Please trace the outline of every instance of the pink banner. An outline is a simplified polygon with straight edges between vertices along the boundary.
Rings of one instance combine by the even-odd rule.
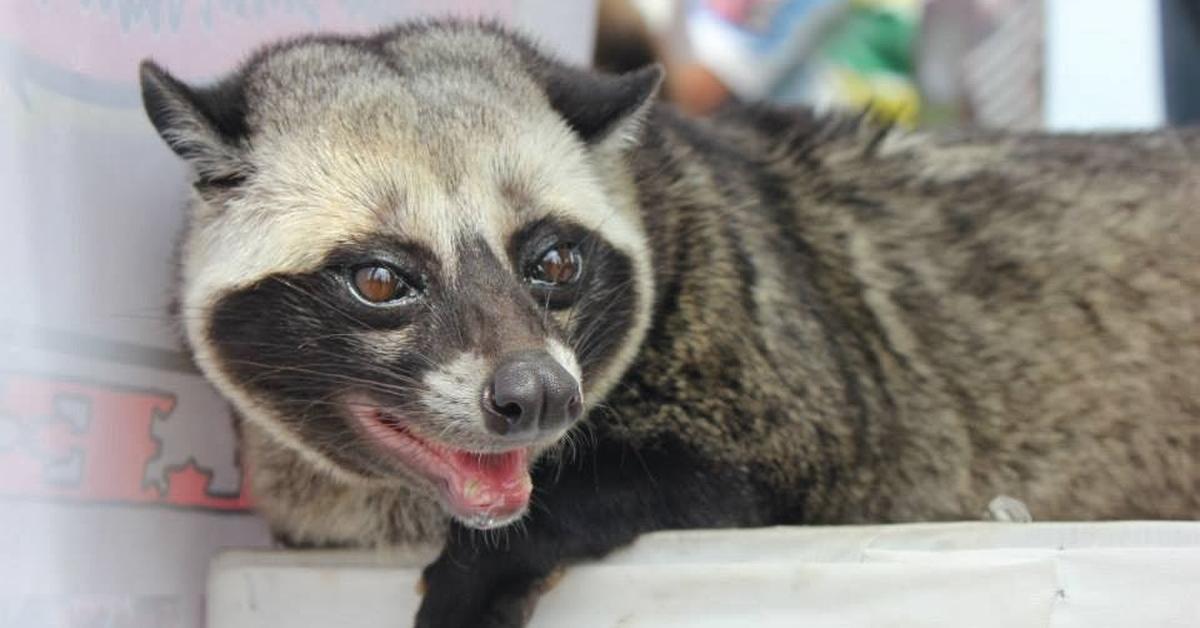
[[[343,32],[367,32],[402,16],[438,10],[431,2],[418,0],[8,0],[0,5],[0,42],[8,42],[55,66],[94,78],[132,81],[139,60],[152,55],[186,79],[207,78],[230,68],[257,44],[293,34],[324,30]],[[473,0],[450,3],[454,8],[441,11],[458,16],[488,16],[503,19],[513,17],[515,0]],[[95,41],[105,41],[103,54],[95,54]]]

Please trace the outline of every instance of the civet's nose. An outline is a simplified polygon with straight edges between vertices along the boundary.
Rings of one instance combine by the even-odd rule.
[[[538,430],[551,431],[579,418],[582,410],[582,403],[579,385],[573,376],[545,351],[521,351],[504,356],[494,372],[491,383],[484,388],[483,405],[486,426],[493,433],[508,436],[531,436]]]

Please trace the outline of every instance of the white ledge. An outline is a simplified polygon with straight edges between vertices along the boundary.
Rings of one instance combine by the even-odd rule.
[[[654,533],[603,561],[575,566],[542,600],[531,624],[532,628],[791,626],[848,628],[885,626],[1043,628],[1200,626],[1200,522],[1115,522],[1111,523],[964,523],[829,527],[794,527]],[[420,600],[415,587],[431,552],[236,551],[220,555],[212,565],[208,588],[208,623],[211,628],[408,626]]]

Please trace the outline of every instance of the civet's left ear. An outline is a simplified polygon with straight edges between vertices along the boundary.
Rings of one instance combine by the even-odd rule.
[[[588,143],[595,146],[626,145],[636,141],[641,123],[650,109],[663,80],[664,71],[661,65],[655,64],[620,76],[553,64],[536,69],[550,103],[563,117],[571,128]]]

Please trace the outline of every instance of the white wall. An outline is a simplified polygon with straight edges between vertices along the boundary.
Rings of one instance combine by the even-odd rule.
[[[1054,130],[1133,129],[1161,127],[1165,120],[1159,0],[1045,0],[1046,34],[1045,117],[1047,128]]]

